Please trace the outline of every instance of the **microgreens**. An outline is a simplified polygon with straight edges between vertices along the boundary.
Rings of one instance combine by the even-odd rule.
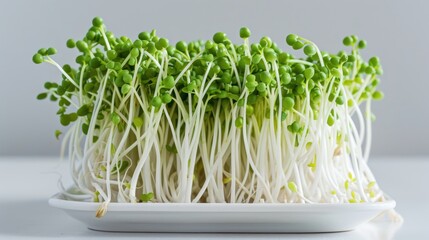
[[[84,38],[80,40],[67,39],[66,47],[78,49],[77,67],[68,64],[61,66],[51,58],[57,52],[54,48],[40,49],[33,57],[34,64],[49,63],[58,68],[62,75],[61,81],[45,83],[45,91],[37,96],[38,100],[48,98],[58,103],[60,123],[65,126],[71,125],[63,140],[67,144],[74,182],[81,191],[101,202],[225,202],[234,203],[287,202],[312,203],[317,202],[334,203],[379,201],[383,197],[367,165],[371,136],[371,101],[381,99],[384,95],[376,89],[382,69],[378,57],[373,57],[366,63],[358,53],[367,43],[353,35],[344,38],[343,44],[352,50],[333,54],[320,50],[314,43],[298,35],[291,34],[286,37],[286,44],[295,50],[303,51],[305,58],[296,58],[289,52],[284,51],[268,37],[261,38],[259,42],[250,43],[251,30],[244,27],[238,32],[244,43],[236,45],[222,32],[215,33],[212,40],[170,43],[166,38],[158,37],[155,31],[140,33],[135,41],[125,36],[116,37],[106,29],[101,18],[96,17]],[[360,109],[360,104],[365,104],[365,116]]]

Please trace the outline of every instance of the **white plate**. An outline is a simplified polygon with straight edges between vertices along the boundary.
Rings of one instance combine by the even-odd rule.
[[[65,200],[61,194],[57,194],[48,201],[51,206],[61,209],[74,218],[84,223],[91,229],[105,231],[134,232],[331,232],[352,230],[359,225],[367,222],[386,210],[393,209],[396,204],[394,200],[389,200],[385,202],[375,203],[343,204],[278,204],[266,203],[254,204],[208,203],[201,204],[175,203],[139,203],[135,204],[125,203],[109,203],[106,215],[101,218],[96,218],[95,213],[100,204],[96,203]]]

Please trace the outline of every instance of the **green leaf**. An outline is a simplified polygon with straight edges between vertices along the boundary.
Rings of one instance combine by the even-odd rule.
[[[288,187],[292,192],[296,193],[297,191],[297,187],[295,183],[291,181],[292,182],[288,182]]]
[[[90,109],[88,105],[86,104],[82,105],[77,111],[77,115],[79,116],[83,116],[87,115],[90,111]]]
[[[118,172],[118,170],[120,174],[121,173],[125,171],[130,165],[130,162],[129,161],[125,161],[121,160],[122,161],[118,161],[114,167],[112,169],[111,173],[114,174]]]
[[[44,92],[46,93],[42,93],[38,94],[36,98],[39,100],[42,100],[47,98],[48,94],[49,93]]]
[[[175,146],[174,145],[170,146],[171,145],[166,145],[166,150],[172,153],[178,153],[178,152]]]
[[[111,119],[114,125],[115,123],[115,125],[119,124],[120,120],[121,120],[119,116],[115,113],[112,113],[111,115]]]
[[[55,136],[57,140],[59,140],[59,136],[63,133],[59,130],[56,130],[55,132]]]
[[[154,196],[155,195],[151,192],[145,194],[141,194],[140,199],[142,202],[148,202],[152,200]]]
[[[139,117],[135,117],[133,120],[133,124],[134,124],[136,128],[141,128],[143,124],[143,119]]]

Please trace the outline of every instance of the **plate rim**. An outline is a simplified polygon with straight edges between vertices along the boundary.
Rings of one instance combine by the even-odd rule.
[[[310,204],[296,203],[135,203],[121,203],[113,202],[108,204],[108,211],[119,212],[289,212],[293,211],[300,212],[331,212],[337,210],[347,211],[368,210],[386,210],[395,208],[397,202],[390,197],[386,197],[386,201],[382,202],[366,203],[314,203]],[[101,203],[80,201],[66,200],[61,193],[57,193],[48,200],[49,205],[53,207],[65,210],[94,211],[99,207]]]

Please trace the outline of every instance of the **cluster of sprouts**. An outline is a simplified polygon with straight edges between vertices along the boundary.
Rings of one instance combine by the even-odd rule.
[[[49,98],[59,104],[58,114],[62,125],[71,125],[63,139],[63,152],[67,152],[75,186],[87,200],[103,203],[105,207],[109,202],[249,203],[351,203],[384,201],[384,197],[367,165],[371,141],[371,100],[383,98],[382,92],[376,90],[382,70],[377,56],[365,63],[358,51],[366,46],[366,42],[352,35],[342,41],[352,51],[332,54],[320,50],[313,42],[293,34],[287,35],[286,44],[297,50],[302,49],[306,57],[298,58],[280,49],[268,36],[255,43],[249,43],[250,29],[240,29],[241,44],[237,45],[231,42],[224,33],[218,32],[209,41],[179,42],[172,46],[167,39],[158,37],[155,31],[140,33],[135,41],[127,37],[116,37],[105,28],[101,19],[97,17],[85,37],[80,41],[68,40],[67,47],[79,49],[80,54],[76,59],[77,67],[57,64],[50,56],[56,53],[55,48],[41,49],[32,57],[35,63],[49,62],[62,72],[62,82],[45,82],[46,91],[38,95],[39,99]]]

